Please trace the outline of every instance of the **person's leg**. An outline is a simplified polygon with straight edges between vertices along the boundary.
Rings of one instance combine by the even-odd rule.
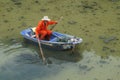
[[[47,31],[43,30],[41,31],[40,32],[40,40],[44,40],[46,35],[47,35]]]
[[[52,31],[51,30],[47,30],[47,36],[48,40],[49,40],[52,34]]]

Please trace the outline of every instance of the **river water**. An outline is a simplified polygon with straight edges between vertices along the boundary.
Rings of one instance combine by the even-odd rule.
[[[120,0],[88,0],[90,1],[84,0],[45,0],[8,0],[0,0],[0,80],[119,80],[120,76],[120,40],[119,42],[120,36],[120,22]],[[54,20],[58,20],[60,16],[63,16],[63,20],[54,28],[54,31],[57,31],[77,36],[83,38],[83,43],[79,45],[77,49],[75,50],[74,54],[71,54],[71,51],[54,51],[49,49],[43,48],[43,51],[47,60],[48,64],[49,65],[44,65],[40,56],[39,58],[39,49],[36,45],[28,43],[25,42],[20,34],[20,31],[27,28],[34,26],[36,26],[38,22],[44,15],[48,15],[50,18]]]
[[[100,56],[96,55],[94,51],[88,52],[89,51],[85,51],[80,55],[76,56],[68,54],[66,56],[66,53],[63,54],[59,52],[55,52],[52,54],[50,53],[50,49],[47,55],[48,65],[44,65],[42,62],[42,59],[37,56],[39,56],[37,50],[33,49],[30,47],[27,48],[22,45],[23,44],[18,43],[11,45],[6,45],[2,43],[0,43],[0,79],[3,80],[49,80],[47,79],[52,80],[119,80],[120,70],[120,62],[119,64],[120,58],[118,57],[109,56],[108,58],[103,58]],[[81,60],[79,60],[75,58],[79,58]],[[50,55],[52,56],[49,56]],[[55,57],[56,56],[58,57]],[[63,58],[60,58],[61,57]],[[71,60],[73,61],[70,61]]]

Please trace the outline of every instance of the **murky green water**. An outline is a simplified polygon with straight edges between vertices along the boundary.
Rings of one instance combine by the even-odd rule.
[[[0,80],[56,80],[119,80],[120,76],[120,62],[119,64],[120,58],[120,35],[120,0],[58,0],[4,0],[0,0]],[[62,16],[63,16],[63,20],[54,28],[54,31],[57,31],[73,35],[80,37],[82,37],[84,41],[83,44],[79,45],[77,50],[74,55],[70,55],[71,51],[54,51],[47,49],[43,49],[45,56],[47,59],[49,63],[47,66],[42,64],[42,60],[43,59],[39,58],[38,52],[39,54],[39,48],[32,44],[28,44],[24,42],[22,36],[20,35],[20,31],[27,28],[32,26],[36,26],[38,22],[44,15],[48,15],[51,19],[56,20],[57,20]]]
[[[120,70],[120,62],[119,64],[120,58],[118,57],[109,56],[108,58],[103,58],[97,55],[96,55],[94,51],[88,52],[89,51],[84,51],[81,56],[83,57],[78,57],[82,59],[80,61],[74,62],[69,60],[65,60],[67,58],[77,58],[77,56],[70,55],[66,55],[60,54],[60,52],[56,55],[64,57],[64,60],[59,58],[53,57],[54,56],[50,56],[46,58],[49,59],[50,64],[46,65],[43,65],[42,60],[38,57],[38,53],[36,50],[28,48],[23,47],[23,45],[19,43],[15,44],[9,46],[2,43],[0,43],[0,79],[3,80],[49,80],[89,80],[119,80]]]

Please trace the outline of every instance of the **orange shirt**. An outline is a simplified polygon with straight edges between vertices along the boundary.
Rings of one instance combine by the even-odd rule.
[[[37,37],[39,35],[41,30],[47,30],[48,29],[48,25],[56,24],[58,22],[54,21],[48,21],[45,26],[44,20],[43,20],[39,22],[37,28],[36,26],[36,30],[35,30]]]

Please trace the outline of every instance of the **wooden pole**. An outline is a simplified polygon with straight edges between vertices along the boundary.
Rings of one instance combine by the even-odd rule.
[[[63,16],[62,15],[58,21],[59,22],[62,20]],[[56,25],[56,24],[53,26],[52,27],[50,30],[53,30]]]
[[[45,59],[43,51],[41,45],[39,38],[38,40],[37,38],[38,42],[40,51],[40,53],[42,57],[43,63],[46,64],[46,57]]]

